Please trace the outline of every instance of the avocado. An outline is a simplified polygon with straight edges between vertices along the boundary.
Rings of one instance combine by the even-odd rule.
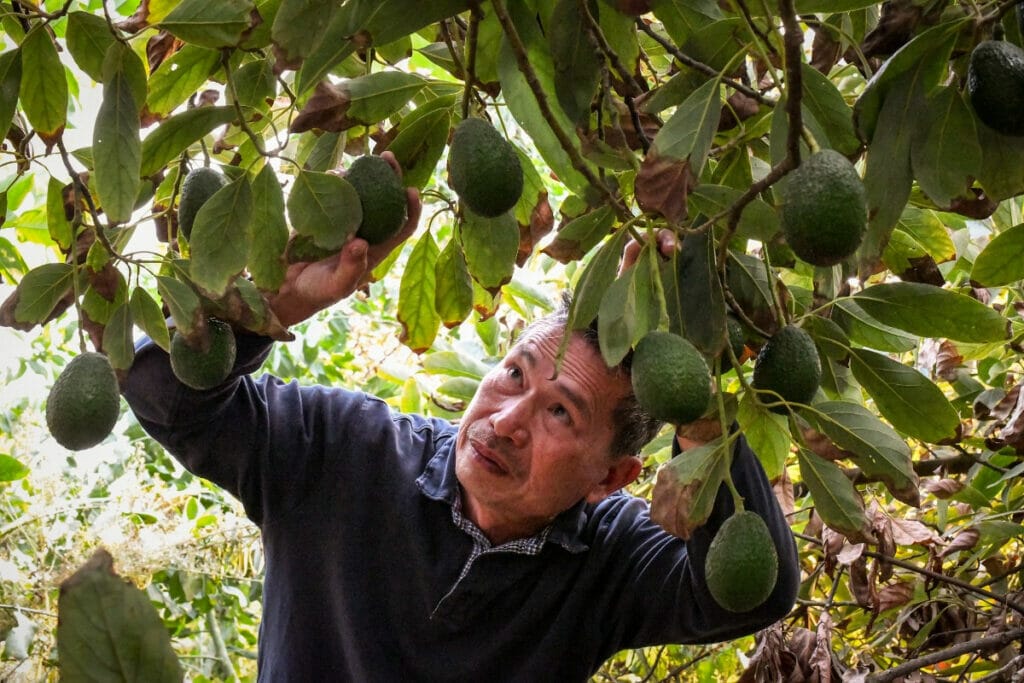
[[[689,341],[678,335],[665,331],[656,330],[647,333],[637,344],[631,363],[631,380],[635,396],[640,406],[655,419],[667,421],[678,425],[692,422],[703,415],[711,399],[710,373],[703,356]]]
[[[85,352],[73,358],[60,374],[49,391],[45,412],[46,423],[51,434],[60,445],[70,450],[81,450],[97,445],[111,433],[120,413],[120,392],[117,377],[107,357],[98,352]]]
[[[200,167],[190,170],[182,182],[178,207],[178,229],[186,238],[190,238],[196,215],[209,198],[228,183],[227,178],[217,170],[207,167]]]
[[[522,194],[524,181],[522,166],[515,148],[490,123],[478,118],[465,119],[456,127],[450,146],[448,160],[449,184],[463,202],[476,214],[490,218],[498,216],[513,208]]]
[[[753,376],[753,388],[765,392],[759,397],[763,402],[773,403],[783,400],[788,403],[808,404],[813,399],[820,384],[821,376],[820,358],[811,336],[797,326],[790,324],[773,334],[762,347],[755,361]],[[772,412],[784,414],[788,411],[784,404],[771,407]]]
[[[765,521],[754,512],[745,510],[731,515],[716,532],[709,547],[705,560],[705,578],[708,589],[715,601],[726,610],[738,613],[747,612],[764,603],[774,590],[778,574],[778,554]]]
[[[967,93],[972,106],[978,118],[991,129],[1008,136],[1024,136],[1024,49],[1005,41],[986,40],[981,42],[973,49],[969,60],[967,76]]]
[[[199,335],[199,339],[190,339],[178,332],[173,335],[170,348],[170,362],[173,373],[183,384],[197,390],[206,390],[216,387],[227,378],[234,366],[236,355],[236,341],[232,328],[225,322],[211,318],[207,323],[204,334]]]
[[[355,159],[346,172],[345,178],[355,189],[360,199],[363,217],[356,236],[365,239],[371,246],[387,240],[399,232],[406,220],[407,202],[406,193],[398,175],[387,161],[380,156],[364,155]]]

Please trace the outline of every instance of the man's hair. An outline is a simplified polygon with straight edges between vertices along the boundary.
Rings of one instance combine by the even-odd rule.
[[[612,420],[615,427],[611,448],[613,456],[638,454],[646,444],[656,436],[665,423],[653,417],[639,405],[633,392],[631,382],[627,382],[630,387],[629,393],[620,400],[613,410]],[[563,293],[559,307],[554,311],[530,323],[517,339],[516,343],[555,327],[568,332],[571,307],[571,294]],[[575,331],[601,358],[597,318],[588,327]],[[621,373],[626,379],[630,381],[633,351],[631,348],[621,362],[610,371]]]

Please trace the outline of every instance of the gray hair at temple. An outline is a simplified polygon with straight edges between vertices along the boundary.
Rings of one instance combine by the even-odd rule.
[[[653,417],[639,405],[632,391],[622,398],[614,409],[612,418],[615,425],[615,434],[611,446],[613,455],[635,455],[658,434],[665,423]],[[554,327],[563,330],[568,326],[571,303],[571,294],[563,293],[560,305],[556,310],[530,323],[516,339],[517,344],[533,335],[549,330]],[[597,319],[586,328],[576,331],[589,346],[600,355]],[[611,369],[630,377],[633,354],[632,348],[617,366]]]

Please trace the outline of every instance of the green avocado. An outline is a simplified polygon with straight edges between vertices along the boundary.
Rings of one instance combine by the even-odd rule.
[[[820,384],[821,376],[820,358],[812,339],[805,331],[794,325],[787,325],[770,337],[762,347],[755,361],[753,376],[753,388],[766,392],[760,397],[763,402],[774,403],[781,399],[789,403],[807,404],[813,399]],[[783,404],[770,408],[773,412],[784,414],[788,411]]]
[[[967,92],[972,106],[978,118],[991,129],[1008,136],[1024,136],[1024,49],[1005,41],[986,40],[978,44],[973,50],[969,60],[967,76]]]
[[[60,445],[70,450],[81,450],[97,445],[111,433],[120,413],[120,392],[117,377],[107,357],[101,353],[85,352],[73,358],[60,374],[49,391],[45,412],[46,423],[51,434]]]
[[[178,210],[178,229],[186,238],[190,238],[196,215],[209,198],[228,183],[227,178],[217,170],[207,167],[199,167],[190,171],[182,182]]]
[[[345,178],[355,189],[360,199],[363,217],[356,236],[365,239],[371,246],[387,240],[399,232],[406,220],[407,204],[406,192],[399,177],[389,163],[380,156],[365,155],[359,157],[350,165],[345,174]]]
[[[711,399],[710,371],[702,355],[689,341],[673,333],[655,330],[647,333],[637,344],[631,363],[631,380],[635,396],[640,406],[654,418],[679,425],[692,422],[703,415]]]
[[[221,320],[209,319],[205,333],[200,340],[191,340],[176,332],[172,337],[170,349],[170,362],[173,373],[183,384],[197,390],[211,389],[222,383],[229,375],[234,365],[236,354],[236,340],[231,326]]]
[[[522,194],[524,180],[522,167],[516,149],[496,129],[483,119],[471,118],[462,121],[456,128],[451,141],[448,158],[449,185],[475,214],[490,218],[498,216],[513,208]]]
[[[734,514],[725,521],[713,537],[705,559],[705,578],[708,589],[715,601],[726,610],[737,613],[748,612],[765,602],[774,589],[778,574],[778,554],[766,524],[760,516],[751,511],[742,511]]]
[[[867,227],[867,209],[866,192],[862,181],[853,164],[841,154],[833,150],[826,149],[809,156],[781,185],[781,228],[786,241],[797,256],[808,263],[818,266],[828,266],[838,263],[855,252],[862,241]]]

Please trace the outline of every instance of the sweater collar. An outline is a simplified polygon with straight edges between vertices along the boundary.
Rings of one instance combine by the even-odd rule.
[[[436,453],[428,462],[416,482],[419,489],[428,498],[453,505],[460,493],[461,488],[455,473],[455,434],[453,431],[445,440],[438,443]],[[587,520],[587,506],[585,500],[581,500],[554,518],[548,527],[537,532],[533,537],[541,537],[546,533],[545,542],[555,543],[570,553],[578,553],[586,551],[589,547],[582,539],[583,530]]]

